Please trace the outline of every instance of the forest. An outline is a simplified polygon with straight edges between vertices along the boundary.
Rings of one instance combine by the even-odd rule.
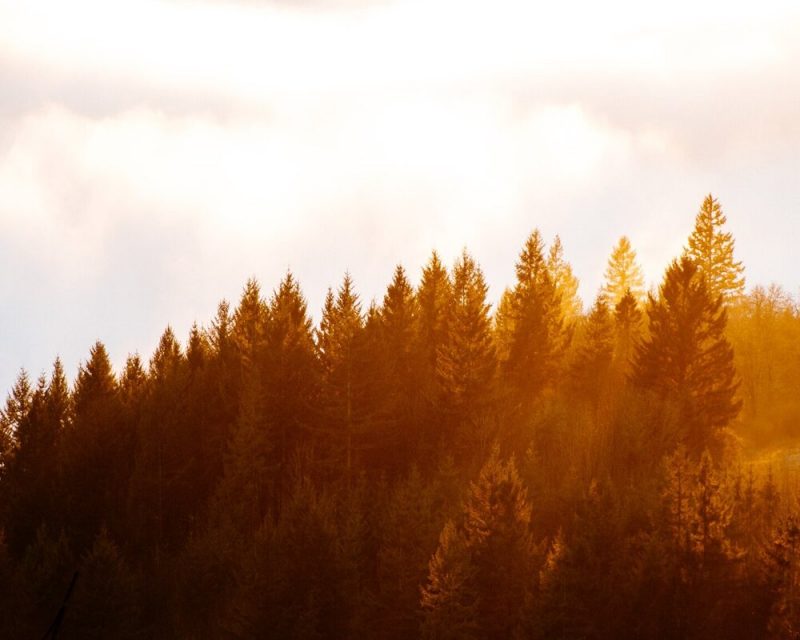
[[[207,324],[193,326],[184,345],[168,326],[149,360],[134,355],[116,372],[102,342],[94,343],[71,384],[59,359],[39,378],[21,370],[0,414],[0,638],[139,638],[424,639],[799,638],[800,629],[800,305],[777,285],[747,286],[722,207],[710,194],[700,206],[682,253],[666,266],[661,282],[647,290],[634,247],[624,235],[610,251],[603,288],[584,306],[562,242],[533,230],[516,257],[516,279],[491,307],[481,266],[466,250],[449,266],[433,252],[416,283],[397,265],[382,299],[367,305],[349,274],[327,294],[318,324],[313,322],[299,283],[290,272],[269,292],[251,278],[234,304],[223,301]]]

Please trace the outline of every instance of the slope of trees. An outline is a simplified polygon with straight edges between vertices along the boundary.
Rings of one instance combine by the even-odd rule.
[[[794,447],[800,432],[800,311],[794,299],[774,285],[746,291],[720,205],[708,196],[682,256],[668,265],[660,287],[644,299],[645,283],[631,242],[623,236],[609,258],[605,284],[586,313],[577,294],[578,283],[557,236],[549,247],[537,229],[522,243],[514,281],[494,308],[480,264],[465,250],[449,269],[433,252],[417,282],[398,265],[378,303],[364,305],[349,274],[327,297],[314,325],[298,281],[288,272],[270,293],[250,279],[235,306],[223,301],[206,327],[193,326],[184,345],[168,327],[149,360],[131,356],[117,374],[102,343],[95,343],[71,386],[60,360],[38,379],[21,371],[0,413],[0,638],[42,637],[55,619],[74,574],[79,573],[58,628],[59,638],[91,638],[791,638],[800,630],[800,534],[795,453],[771,454],[772,466],[758,462],[769,446]]]

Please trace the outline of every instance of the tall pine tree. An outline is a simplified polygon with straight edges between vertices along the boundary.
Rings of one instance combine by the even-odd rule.
[[[738,415],[741,404],[736,398],[737,383],[732,349],[725,336],[727,316],[719,298],[713,299],[694,262],[685,257],[673,262],[667,271],[657,299],[650,295],[647,309],[650,326],[650,337],[641,343],[637,351],[633,379],[640,387],[650,390],[658,397],[674,406],[677,411],[677,436],[696,457],[707,447],[718,448],[720,431]]]
[[[695,219],[695,226],[689,238],[685,252],[697,265],[699,272],[706,280],[709,293],[713,299],[721,295],[724,302],[729,303],[744,293],[744,269],[741,262],[734,260],[734,240],[731,233],[721,231],[727,220],[718,201],[710,193],[704,200]]]
[[[625,295],[629,292],[636,302],[640,303],[644,297],[644,279],[641,267],[636,260],[636,252],[632,247],[627,236],[622,236],[612,251],[605,273],[605,283],[602,291],[610,307],[615,307]]]

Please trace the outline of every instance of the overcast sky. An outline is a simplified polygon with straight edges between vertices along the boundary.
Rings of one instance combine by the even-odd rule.
[[[193,321],[208,323],[222,297],[236,301],[247,277],[256,276],[268,294],[290,267],[299,279],[316,317],[326,289],[349,270],[366,304],[381,297],[395,264],[402,261],[413,281],[434,247],[448,263],[466,245],[487,274],[493,301],[513,279],[513,264],[526,235],[537,226],[549,241],[558,232],[588,303],[598,288],[611,247],[622,233],[629,235],[650,283],[658,282],[668,261],[679,253],[704,195],[712,191],[724,207],[749,284],[777,282],[795,294],[800,284],[796,246],[800,229],[800,2],[669,2],[654,10],[641,1],[565,2],[425,0],[208,1],[52,2],[0,0],[0,395],[9,389],[21,365],[36,377],[60,354],[71,377],[95,340],[104,340],[117,366],[134,350],[147,360],[168,323],[183,341]]]

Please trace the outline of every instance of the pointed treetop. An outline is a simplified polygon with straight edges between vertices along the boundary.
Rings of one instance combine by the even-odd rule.
[[[724,302],[728,302],[744,293],[744,269],[741,262],[734,261],[734,240],[731,233],[721,231],[727,220],[718,201],[710,193],[704,200],[695,219],[695,226],[688,240],[685,254],[697,264],[699,272],[705,277],[711,296],[722,296]]]
[[[111,394],[116,388],[116,380],[113,372],[108,354],[102,342],[97,341],[90,350],[90,357],[88,361],[80,366],[75,385],[75,405],[80,405],[84,396]]]
[[[171,327],[167,326],[161,337],[157,348],[150,361],[150,374],[156,378],[161,377],[173,371],[180,361],[182,356],[180,346]]]
[[[545,244],[538,229],[534,229],[527,239],[519,257],[516,267],[516,272],[518,283],[517,287],[527,287],[545,277],[550,278],[545,257]]]
[[[561,299],[561,314],[566,323],[574,322],[582,313],[582,302],[578,294],[579,280],[575,277],[570,264],[563,257],[563,247],[560,238],[557,234],[548,254],[547,266],[557,293]]]
[[[609,306],[615,307],[628,291],[638,305],[644,300],[644,279],[641,267],[636,260],[636,252],[632,247],[627,236],[622,236],[613,250],[608,262],[605,274],[605,284],[601,292],[606,298]]]

